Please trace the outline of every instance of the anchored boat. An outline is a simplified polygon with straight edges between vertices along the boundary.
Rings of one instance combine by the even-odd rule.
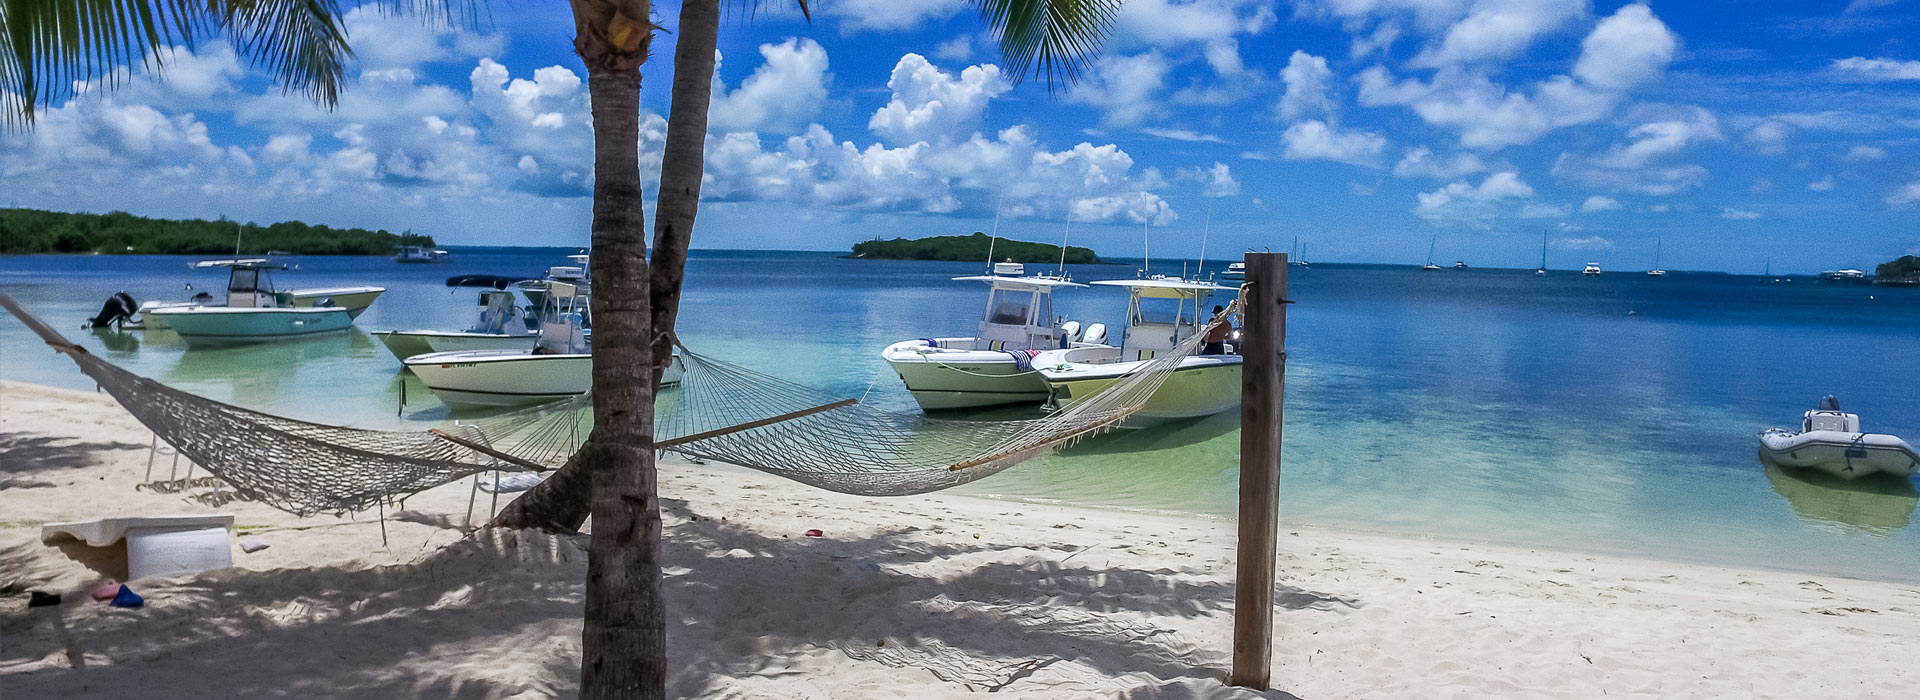
[[[446,280],[447,287],[477,287],[486,289],[479,294],[477,318],[473,326],[464,331],[400,330],[378,331],[373,333],[399,360],[426,353],[474,350],[529,350],[535,345],[536,335],[530,330],[523,311],[517,304],[515,294],[508,287],[525,280],[491,275],[461,275]]]
[[[356,318],[386,290],[382,287],[366,286],[272,290],[268,271],[290,269],[284,264],[273,263],[267,258],[201,260],[190,266],[194,269],[229,268],[229,285],[227,298],[223,299],[202,291],[189,300],[176,302],[149,301],[139,305],[137,317],[125,324],[126,328],[155,330],[168,328],[169,317],[152,315],[155,310],[232,306],[248,307],[260,300],[255,294],[263,288],[276,298],[273,303],[277,304],[284,300],[290,308],[344,308],[351,318]]]
[[[1044,401],[1049,387],[1033,369],[1031,358],[1041,351],[1069,345],[1098,345],[1105,342],[1105,326],[1096,323],[1083,330],[1077,322],[1058,323],[1052,315],[1051,297],[1056,289],[1085,286],[1057,276],[1023,276],[1024,268],[1017,263],[999,263],[991,275],[956,277],[955,281],[976,281],[988,284],[988,299],[975,336],[912,339],[891,344],[880,353],[902,380],[923,410],[945,410]]]
[[[1801,431],[1794,432],[1779,428],[1772,428],[1760,434],[1760,457],[1764,463],[1790,468],[1812,468],[1845,479],[1854,479],[1874,473],[1885,473],[1900,477],[1910,477],[1920,470],[1920,455],[1907,442],[1893,435],[1861,432],[1858,415],[1841,411],[1835,396],[1822,398],[1818,408],[1804,413]]]
[[[226,298],[222,301],[204,293],[187,302],[165,303],[150,302],[141,307],[141,328],[171,328],[189,345],[259,342],[342,330],[351,326],[355,318],[386,290],[380,287],[352,287],[279,291],[273,288],[270,272],[289,268],[263,259],[201,261],[194,268],[228,268],[229,278]]]
[[[1047,385],[1051,402],[1063,406],[1094,394],[1126,376],[1147,366],[1157,356],[1174,351],[1177,345],[1204,330],[1212,316],[1202,311],[1214,292],[1232,288],[1206,283],[1154,276],[1147,279],[1095,281],[1092,285],[1120,287],[1128,290],[1127,324],[1120,346],[1082,346],[1039,353],[1031,362]],[[1207,416],[1234,409],[1240,404],[1242,358],[1233,354],[1197,354],[1181,358],[1176,368],[1134,416],[1145,419],[1168,419]]]
[[[586,285],[554,281],[548,284],[541,316],[540,331],[532,348],[523,350],[472,350],[426,353],[405,358],[403,362],[442,402],[455,409],[487,408],[549,402],[582,394],[592,388],[592,352],[587,338],[590,292]],[[661,385],[677,384],[684,372],[684,364],[676,354],[663,374]]]

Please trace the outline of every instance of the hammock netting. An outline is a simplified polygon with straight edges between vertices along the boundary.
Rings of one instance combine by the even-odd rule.
[[[884,410],[677,347],[686,368],[680,383],[663,387],[657,398],[655,444],[662,450],[743,466],[836,492],[877,496],[925,493],[973,481],[1009,468],[1049,448],[1117,427],[1146,402],[1186,357],[1200,349],[1212,324],[1096,393],[1037,419],[989,421],[941,419],[917,412]],[[128,372],[76,346],[0,293],[0,304],[78,367],[160,439],[246,497],[298,515],[359,511],[485,471],[541,471],[561,467],[587,436],[592,420],[591,394],[431,430],[395,431],[332,426],[271,415],[198,396]],[[1240,311],[1238,300],[1214,324]]]

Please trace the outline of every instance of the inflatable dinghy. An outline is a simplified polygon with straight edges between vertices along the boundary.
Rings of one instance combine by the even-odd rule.
[[[1874,473],[1885,473],[1900,477],[1910,477],[1920,471],[1920,453],[1898,436],[1861,432],[1858,415],[1842,412],[1832,395],[1820,401],[1819,409],[1805,412],[1801,432],[1793,432],[1780,428],[1772,428],[1760,434],[1760,457],[1765,462],[1788,468],[1813,468],[1844,479],[1854,479]]]

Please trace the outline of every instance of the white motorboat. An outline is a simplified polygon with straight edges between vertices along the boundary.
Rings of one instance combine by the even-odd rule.
[[[1030,360],[1038,352],[1068,345],[1105,343],[1105,327],[1097,324],[1082,331],[1077,322],[1058,323],[1052,314],[1051,297],[1055,289],[1084,286],[1059,276],[1013,276],[1019,272],[1001,262],[994,271],[1008,274],[956,277],[956,281],[983,282],[988,285],[988,300],[974,337],[916,338],[891,344],[881,353],[924,410],[945,410],[1044,401],[1048,394],[1047,384],[1034,372]]]
[[[529,330],[523,310],[517,305],[515,293],[507,288],[521,280],[488,275],[464,275],[447,279],[447,287],[485,287],[478,298],[478,314],[474,325],[465,331],[399,330],[378,331],[374,333],[398,360],[426,353],[478,350],[512,350],[523,351],[532,349],[538,336]]]
[[[590,390],[592,382],[592,353],[587,337],[590,292],[585,285],[554,281],[549,283],[539,333],[533,348],[525,350],[478,350],[437,352],[406,357],[402,362],[443,402],[453,409],[487,408],[542,403],[572,397]],[[678,384],[685,370],[683,362],[676,354],[662,375],[662,385]]]
[[[269,272],[288,269],[284,264],[273,264],[264,259],[202,261],[194,266],[198,268],[226,267],[229,271],[228,291],[223,304],[207,296],[185,303],[143,305],[142,310],[143,327],[169,327],[188,344],[229,344],[265,341],[344,330],[385,289],[377,287],[356,287],[327,290],[275,291]],[[357,304],[351,308],[335,299]]]
[[[1173,351],[1179,343],[1203,331],[1212,316],[1205,307],[1213,292],[1232,288],[1207,283],[1160,277],[1146,279],[1095,281],[1092,285],[1122,287],[1128,290],[1127,324],[1120,346],[1085,346],[1042,352],[1031,361],[1047,384],[1051,402],[1062,407],[1094,394],[1147,365],[1158,355]],[[1129,422],[1207,416],[1234,409],[1240,404],[1242,358],[1234,354],[1198,354],[1180,358],[1178,366]]]
[[[1594,276],[1602,275],[1602,271],[1598,264],[1594,262],[1588,262],[1582,272],[1583,275]]]
[[[1244,280],[1246,275],[1245,264],[1243,261],[1237,261],[1229,264],[1226,270],[1221,276],[1222,280],[1239,281]]]
[[[545,303],[550,283],[555,281],[574,284],[591,284],[589,254],[582,253],[567,256],[572,264],[550,266],[545,278],[537,280],[526,280],[517,283],[513,286],[528,299],[531,308],[537,310],[545,308]]]
[[[166,309],[182,309],[200,307],[237,306],[232,300],[239,295],[242,308],[257,308],[258,297],[250,293],[248,288],[264,286],[274,298],[272,304],[292,308],[345,308],[350,319],[356,318],[385,292],[385,288],[374,286],[356,286],[296,289],[273,291],[267,279],[267,271],[288,269],[287,265],[272,263],[268,258],[249,258],[199,261],[190,266],[195,269],[229,268],[229,288],[227,298],[221,299],[202,291],[189,300],[176,302],[147,301],[139,306],[137,317],[127,323],[125,327],[135,329],[166,329],[171,316],[154,315],[150,312]],[[233,287],[236,282],[242,285],[243,291],[237,296]]]
[[[1840,411],[1836,398],[1829,396],[1821,400],[1817,409],[1805,412],[1799,433],[1774,427],[1760,434],[1760,458],[1766,463],[1789,468],[1812,468],[1845,479],[1854,479],[1874,473],[1885,473],[1900,477],[1910,477],[1920,471],[1920,455],[1907,442],[1893,435],[1861,432],[1858,415]]]
[[[401,246],[394,257],[395,262],[404,263],[445,263],[450,262],[450,255],[448,251],[432,247],[422,246]]]

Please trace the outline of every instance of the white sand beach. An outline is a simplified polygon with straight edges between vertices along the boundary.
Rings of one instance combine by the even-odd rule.
[[[879,499],[842,496],[744,470],[675,462],[663,465],[671,693],[687,697],[789,698],[957,697],[990,691],[1030,698],[1597,698],[1910,698],[1920,695],[1920,585],[1285,526],[1281,540],[1274,690],[1263,695],[1224,686],[1230,647],[1232,523],[942,495]],[[150,435],[105,395],[0,382],[0,583],[66,594],[63,606],[28,609],[24,593],[0,598],[0,696],[7,698],[563,698],[575,695],[585,540],[523,532],[466,532],[469,483],[445,485],[387,513],[385,546],[374,514],[300,519],[250,502],[210,503],[211,485],[171,494],[142,487]],[[235,568],[132,584],[149,602],[140,610],[113,609],[83,595],[103,574],[39,539],[41,523],[106,516],[233,512],[239,532],[271,544],[255,554],[233,549]],[[474,518],[485,518],[489,497],[481,493]]]

